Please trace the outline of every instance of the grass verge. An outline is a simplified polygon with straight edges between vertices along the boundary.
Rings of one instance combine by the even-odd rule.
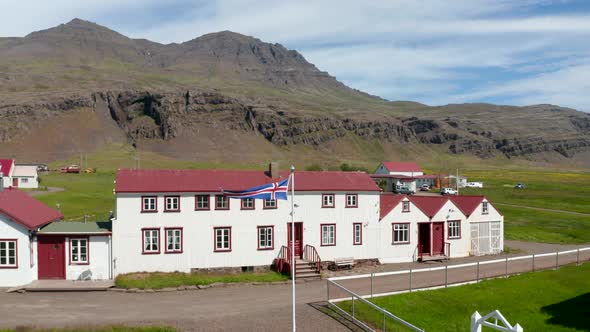
[[[119,275],[115,280],[115,285],[120,288],[159,289],[173,287],[197,285],[207,285],[219,282],[224,283],[268,282],[283,281],[289,280],[288,276],[272,271],[267,272],[253,273],[222,274],[184,273],[179,272],[167,273],[153,272],[155,273],[135,273]]]
[[[590,330],[590,286],[590,264],[579,266],[566,266],[556,270],[528,273],[504,279],[487,280],[477,284],[430,291],[422,291],[372,299],[375,304],[427,331],[469,331],[470,317],[476,310],[484,315],[496,309],[500,310],[511,324],[519,323],[527,331],[567,331]],[[362,320],[381,329],[383,316],[365,305],[356,305],[355,311]],[[351,301],[337,304],[345,310],[351,312]],[[399,326],[388,322],[387,330],[393,330]]]

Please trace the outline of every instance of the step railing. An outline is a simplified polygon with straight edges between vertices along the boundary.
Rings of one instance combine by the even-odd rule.
[[[317,272],[320,272],[321,268],[321,260],[319,255],[315,247],[310,245],[305,245],[304,249],[303,258],[303,259],[315,264]]]
[[[422,261],[423,259],[423,245],[419,244],[417,246],[417,261]]]
[[[282,273],[286,263],[289,267],[289,274],[291,274],[292,262],[291,250],[292,249],[287,246],[283,245],[281,248],[277,257],[277,270]]]
[[[451,255],[450,249],[451,243],[447,242],[445,242],[444,245],[444,256],[448,257],[449,259],[450,257],[450,253]]]

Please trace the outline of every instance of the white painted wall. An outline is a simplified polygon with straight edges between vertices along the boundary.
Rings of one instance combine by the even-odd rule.
[[[71,280],[79,280],[83,274],[91,274],[91,280],[106,280],[110,278],[109,269],[110,256],[109,249],[109,237],[101,235],[102,236],[89,236],[89,264],[83,265],[72,264],[70,257],[70,239],[79,238],[85,238],[85,236],[74,236],[66,237],[65,251],[66,253],[66,279]]]
[[[192,268],[204,268],[254,266],[270,265],[277,256],[282,245],[287,245],[287,224],[290,220],[290,201],[279,201],[277,209],[263,210],[263,200],[256,200],[255,210],[240,210],[240,200],[231,199],[229,211],[214,210],[214,194],[211,194],[211,211],[194,211],[194,193],[182,193],[181,198],[181,212],[163,212],[164,194],[158,194],[158,213],[141,213],[141,194],[117,194],[117,217],[113,224],[113,249],[115,261],[115,274],[143,271],[181,271],[188,272]],[[295,221],[304,223],[303,245],[308,244],[316,247],[322,260],[329,261],[335,258],[352,257],[356,259],[377,258],[377,242],[379,234],[378,212],[379,202],[379,192],[358,193],[358,208],[345,208],[345,192],[335,192],[335,208],[322,208],[321,192],[304,192],[296,194],[295,202],[298,206],[295,211]],[[164,227],[183,227],[183,253],[168,254],[164,252]],[[156,227],[160,229],[160,254],[142,254],[142,235],[141,228]],[[232,226],[232,252],[214,252],[214,233],[213,228],[219,226]],[[274,250],[257,250],[257,229],[259,225],[274,225]],[[320,226],[324,223],[336,223],[336,246],[320,246]],[[355,222],[363,222],[363,245],[353,245],[353,226]]]
[[[450,243],[450,254],[452,258],[464,257],[469,256],[470,250],[470,228],[465,216],[457,206],[449,199],[432,219],[432,222],[444,222],[444,241]],[[459,220],[461,224],[461,239],[448,239],[448,221],[455,221]]]
[[[17,245],[18,255],[17,253],[18,268],[0,268],[0,287],[9,287],[27,284],[36,279],[37,279],[37,268],[36,259],[37,255],[36,248],[36,240],[31,244],[29,240],[29,231],[23,226],[13,221],[6,216],[0,214],[0,239],[18,239]]]
[[[18,188],[38,188],[39,185],[37,177],[12,177],[18,179]],[[11,180],[11,184],[12,186],[12,182]]]
[[[503,251],[504,245],[504,216],[486,199],[484,199],[467,219],[467,223],[489,222],[500,221],[501,223],[501,242],[500,246]],[[483,213],[483,207],[482,209],[483,202],[488,202],[488,213],[486,214]],[[470,243],[470,253],[472,248]]]

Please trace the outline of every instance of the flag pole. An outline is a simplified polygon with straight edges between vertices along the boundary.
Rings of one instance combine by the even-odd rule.
[[[294,216],[294,193],[295,195],[294,186],[294,175],[295,167],[291,164],[291,175],[291,212],[291,268],[292,290],[292,328],[293,332],[297,331],[296,330],[296,311],[295,307],[296,303],[295,282],[295,265],[296,267],[295,258],[294,246],[296,235],[295,237]]]

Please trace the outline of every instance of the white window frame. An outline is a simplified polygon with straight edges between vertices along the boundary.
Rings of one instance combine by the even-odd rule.
[[[353,223],[353,245],[362,245],[362,223]]]
[[[21,178],[21,183],[28,183],[28,180],[30,179],[26,178]]]
[[[457,239],[461,238],[461,226],[460,221],[448,221],[448,238],[451,239]]]
[[[18,239],[2,239],[0,242],[0,268],[18,268]],[[13,249],[10,248],[10,243],[13,243]],[[11,258],[14,259],[14,263],[10,263]],[[4,263],[1,261],[4,260]]]
[[[333,194],[322,194],[322,207],[325,208],[331,208],[335,207],[335,195]]]
[[[198,210],[210,210],[210,195],[196,195],[195,204],[196,204],[195,209]],[[203,206],[203,203],[206,203],[206,206]]]
[[[142,232],[143,244],[142,250],[143,248],[142,254],[156,254],[160,253],[160,229],[148,228],[150,229],[143,229]],[[151,248],[151,247],[155,245],[155,249]],[[148,244],[149,246],[150,248],[148,248]]]
[[[165,229],[166,243],[165,253],[182,253],[183,249],[183,229],[179,227],[177,228],[171,227]],[[172,248],[169,247],[172,245]]]
[[[70,238],[70,264],[89,264],[89,238]],[[83,247],[85,250],[86,259],[81,259],[82,254],[83,255],[82,251]],[[84,241],[85,245],[82,245],[82,241]],[[75,254],[74,249],[77,249]]]
[[[241,209],[246,210],[252,210],[256,207],[255,206],[254,198],[245,198],[241,199]]]
[[[220,252],[231,251],[231,227],[215,227],[214,230],[215,241],[214,242],[214,251],[216,252]],[[221,242],[219,242],[220,238],[221,235]]]
[[[482,202],[482,214],[489,214],[489,202],[484,202],[486,201]]]
[[[335,246],[336,244],[336,224],[322,224],[321,227],[321,246]]]
[[[265,209],[276,209],[277,207],[277,201],[276,199],[274,200],[264,200],[263,207]]]
[[[170,212],[175,212],[180,211],[180,197],[178,196],[166,196],[165,199],[165,211]]]
[[[410,202],[408,201],[402,201],[402,212],[410,212]]]
[[[356,194],[346,194],[346,207],[358,207],[358,195]]]
[[[215,198],[215,209],[218,210],[229,210],[230,206],[230,202],[228,197],[226,196],[220,195],[216,195]],[[219,204],[221,202],[223,206],[220,207]]]
[[[258,226],[258,232],[257,230],[258,236],[258,249],[260,250],[273,249],[274,247],[274,227],[272,226]]]
[[[142,212],[150,212],[157,211],[157,196],[144,196],[146,197],[142,197]]]
[[[394,223],[392,227],[392,243],[395,244],[406,244],[410,243],[410,224],[408,223]],[[396,240],[396,234],[400,234],[397,237],[398,239]]]

